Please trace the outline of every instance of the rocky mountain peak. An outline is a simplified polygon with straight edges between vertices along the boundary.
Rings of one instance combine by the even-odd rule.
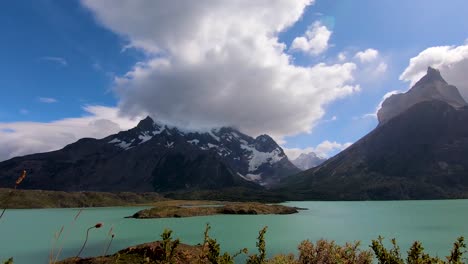
[[[302,153],[295,159],[291,161],[295,166],[302,170],[306,170],[317,166],[321,164],[327,160],[326,158],[318,156],[317,154],[313,152],[308,152],[310,153]]]
[[[383,124],[417,104],[422,102],[436,100],[445,102],[453,107],[458,108],[463,107],[468,105],[466,101],[465,101],[456,87],[447,83],[443,78],[439,70],[438,70],[429,66],[426,75],[419,80],[410,90],[405,93],[395,94],[386,99],[383,103],[377,114],[379,122],[379,124]]]
[[[146,117],[146,118],[140,121],[136,127],[140,129],[142,131],[149,131],[153,129],[154,129],[155,125],[156,125],[153,119],[149,116]]]
[[[425,83],[429,83],[439,81],[445,83],[447,83],[443,78],[439,70],[431,67],[429,66],[427,70],[426,75],[414,86],[418,86],[417,84]]]
[[[269,136],[265,134],[264,134],[255,138],[255,148],[260,151],[265,152],[269,152],[273,151],[278,148],[278,146],[274,140]]]

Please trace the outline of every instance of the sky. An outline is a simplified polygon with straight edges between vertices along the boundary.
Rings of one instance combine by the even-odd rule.
[[[38,0],[34,1],[7,1],[0,10],[0,28],[3,40],[0,47],[0,161],[16,156],[59,149],[83,137],[100,138],[134,126],[147,115],[158,121],[176,126],[197,129],[225,126],[233,126],[250,135],[269,134],[281,145],[291,159],[311,150],[324,157],[332,156],[370,132],[378,123],[375,115],[382,100],[391,93],[404,92],[423,75],[429,65],[438,68],[449,83],[456,85],[468,99],[468,22],[465,18],[468,2],[463,0],[438,1],[434,0],[395,1],[391,0],[293,0],[172,1],[76,0],[64,1]]]

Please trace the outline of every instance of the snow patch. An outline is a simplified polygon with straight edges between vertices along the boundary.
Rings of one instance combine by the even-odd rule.
[[[115,145],[123,149],[127,150],[131,148],[130,146],[133,142],[135,140],[132,140],[129,142],[122,141],[119,143]]]
[[[217,141],[219,142],[220,140],[220,138],[214,134],[214,131],[216,130],[210,130],[208,133]]]
[[[261,173],[259,174],[246,174],[245,176],[239,173],[237,173],[240,177],[248,181],[255,182],[260,182],[261,180]],[[261,182],[260,184],[262,184]]]
[[[252,181],[260,181],[261,179],[261,173],[257,174],[248,174],[244,176]]]
[[[160,126],[157,130],[153,131],[153,135],[157,135],[162,133],[165,129],[165,127],[164,126]]]
[[[120,143],[122,141],[117,138],[115,138],[108,142],[110,144],[116,143]]]
[[[153,136],[148,134],[148,132],[144,132],[143,134],[138,136],[138,138],[142,141],[138,144],[142,144],[146,142],[152,138]]]
[[[133,139],[129,142],[124,141],[117,138],[115,138],[107,143],[111,144],[115,144],[115,146],[119,147],[125,150],[127,150],[131,148],[133,148],[129,146],[134,142],[134,139]]]
[[[173,148],[174,146],[174,142],[166,142],[166,143],[165,147],[168,148]]]
[[[282,155],[281,150],[277,148],[275,149],[271,152],[261,152],[252,146],[243,144],[241,148],[249,152],[250,152],[249,159],[249,172],[253,172],[257,170],[262,164],[266,163],[273,164],[283,159],[285,155]]]
[[[233,132],[230,133],[235,137],[239,139],[240,137],[241,136],[237,133],[233,131]]]
[[[214,144],[209,143],[207,144],[209,148],[218,148],[219,146],[218,145],[214,145]]]
[[[194,139],[192,140],[188,140],[187,142],[193,145],[198,145],[200,141],[198,139]]]

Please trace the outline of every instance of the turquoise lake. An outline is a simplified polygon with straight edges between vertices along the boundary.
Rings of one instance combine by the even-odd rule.
[[[84,240],[86,229],[101,221],[104,225],[101,229],[90,230],[90,238],[82,256],[93,256],[103,254],[109,229],[113,227],[115,238],[111,247],[110,253],[129,246],[156,240],[165,228],[173,229],[175,237],[180,238],[183,243],[196,244],[202,241],[205,224],[209,222],[212,227],[210,234],[220,242],[224,251],[235,252],[244,247],[248,247],[250,252],[254,252],[256,239],[259,230],[264,226],[268,226],[267,238],[267,250],[269,254],[296,252],[296,247],[302,240],[309,239],[313,241],[323,238],[343,243],[347,241],[360,240],[365,248],[380,235],[386,238],[396,238],[404,253],[415,239],[421,241],[428,252],[442,256],[447,255],[457,237],[461,235],[468,237],[468,200],[441,200],[437,201],[311,202],[288,202],[283,204],[309,209],[293,215],[251,215],[247,216],[227,215],[170,219],[127,219],[123,217],[131,215],[143,207],[86,208],[82,211],[76,222],[72,222],[79,209],[45,209],[7,210],[0,222],[0,261],[14,256],[15,264],[30,263],[47,263],[54,239],[54,234],[64,226],[61,240],[56,248],[64,246],[60,259],[76,255]]]

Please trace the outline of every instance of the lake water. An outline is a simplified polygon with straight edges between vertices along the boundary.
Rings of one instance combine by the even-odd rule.
[[[133,245],[157,240],[165,227],[174,230],[174,236],[180,238],[183,243],[196,244],[202,242],[205,223],[211,223],[211,235],[221,243],[223,250],[233,252],[245,247],[254,252],[256,239],[259,230],[264,226],[268,226],[267,238],[267,250],[269,254],[296,252],[296,247],[302,240],[309,239],[313,241],[324,238],[341,242],[360,240],[366,249],[371,241],[381,235],[387,238],[396,238],[404,253],[414,240],[420,240],[428,252],[442,256],[447,255],[455,239],[461,235],[468,237],[468,200],[442,200],[440,201],[395,201],[373,202],[289,202],[284,204],[310,209],[293,215],[268,215],[242,216],[230,215],[169,219],[124,219],[142,208],[135,207],[95,208],[84,209],[76,221],[72,224],[73,220],[79,209],[49,209],[7,210],[0,222],[0,261],[14,256],[15,264],[32,263],[47,263],[49,252],[52,247],[54,233],[65,225],[62,235],[63,251],[61,258],[76,255],[83,242],[87,228],[99,222],[105,223],[102,229],[91,230],[88,245],[82,255],[87,256],[101,255],[105,249],[105,239],[112,225],[116,237],[111,247],[112,253],[120,249]]]

